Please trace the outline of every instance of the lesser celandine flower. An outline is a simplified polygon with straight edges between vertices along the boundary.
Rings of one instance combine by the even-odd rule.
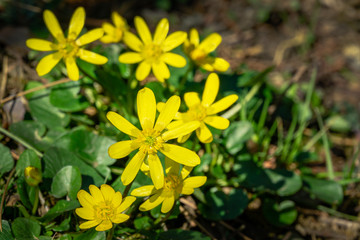
[[[125,32],[128,31],[128,26],[126,20],[116,12],[113,12],[111,16],[112,21],[114,25],[111,24],[106,22],[102,24],[102,28],[104,31],[104,36],[99,40],[105,43],[117,43],[121,41]]]
[[[137,188],[132,191],[131,195],[139,197],[145,197],[150,196],[150,198],[140,205],[139,209],[142,211],[147,211],[152,209],[161,204],[161,212],[165,213],[169,212],[172,208],[175,202],[180,196],[180,194],[190,195],[194,192],[194,188],[197,188],[205,184],[207,177],[203,176],[187,177],[193,168],[191,167],[184,166],[180,172],[180,165],[177,163],[166,158],[165,161],[166,172],[165,183],[162,189],[157,189],[152,185],[148,185]]]
[[[112,228],[113,223],[121,223],[129,219],[129,216],[123,213],[137,198],[130,196],[123,198],[120,192],[115,192],[113,188],[108,185],[104,184],[99,188],[94,185],[89,185],[90,194],[84,190],[80,190],[77,195],[79,201],[82,207],[75,210],[76,214],[82,218],[87,220],[89,220],[79,225],[80,229],[88,229],[97,226],[95,229],[97,231],[104,231]]]
[[[141,41],[137,36],[130,32],[125,32],[123,41],[126,45],[136,52],[129,52],[119,55],[119,62],[130,64],[139,63],[135,75],[137,80],[142,81],[150,74],[151,70],[157,79],[162,82],[170,77],[170,73],[167,64],[174,67],[183,67],[187,64],[185,58],[177,54],[169,52],[184,42],[186,38],[187,34],[182,31],[175,32],[167,36],[169,29],[169,23],[167,19],[163,18],[157,25],[153,38],[143,18],[137,16],[134,20],[136,29],[141,39]]]
[[[218,47],[222,40],[221,36],[217,33],[213,33],[208,36],[201,42],[199,36],[198,32],[195,28],[190,30],[189,39],[185,39],[184,46],[184,50],[186,54],[190,57],[195,64],[208,71],[216,71],[223,72],[227,70],[230,65],[227,61],[222,58],[215,57],[208,55]]]
[[[52,51],[54,52],[42,58],[36,68],[37,73],[42,76],[50,72],[61,59],[63,59],[65,63],[68,75],[71,80],[79,80],[79,70],[76,63],[76,58],[78,57],[83,60],[93,64],[105,64],[108,60],[107,58],[96,53],[84,49],[83,47],[87,44],[96,40],[103,36],[104,32],[101,28],[94,29],[77,38],[83,28],[85,20],[85,11],[83,7],[79,7],[75,11],[70,21],[67,37],[65,37],[57,19],[53,13],[49,10],[45,10],[43,15],[45,23],[50,32],[56,41],[52,42],[46,40],[31,38],[26,41],[26,45],[30,48],[39,51]]]
[[[164,183],[164,177],[163,168],[157,153],[159,151],[175,161],[188,166],[194,166],[200,164],[200,159],[196,153],[185,148],[175,145],[166,143],[168,140],[176,138],[184,134],[188,134],[200,126],[198,121],[190,121],[170,131],[164,131],[168,125],[173,119],[180,106],[180,98],[177,96],[172,96],[164,105],[163,111],[159,115],[155,123],[156,109],[156,102],[154,94],[149,88],[142,88],[137,95],[137,105],[138,115],[142,129],[141,131],[120,115],[114,112],[108,112],[107,117],[113,125],[123,132],[130,136],[132,140],[122,141],[116,143],[110,146],[108,150],[110,157],[118,159],[125,157],[138,148],[139,150],[129,162],[122,173],[121,179],[124,185],[130,184],[136,176],[142,164],[148,165],[150,169],[150,176],[156,188],[162,188]]]
[[[210,143],[213,139],[212,133],[206,125],[210,125],[212,127],[223,130],[229,127],[229,120],[220,116],[217,116],[216,114],[226,109],[235,102],[237,101],[238,97],[236,94],[229,95],[218,101],[214,103],[219,89],[219,79],[217,74],[211,73],[208,77],[206,81],[204,90],[202,96],[202,100],[199,99],[198,93],[194,92],[189,92],[185,93],[184,98],[185,102],[189,109],[186,113],[177,113],[174,121],[168,125],[168,129],[176,128],[187,122],[192,121],[200,121],[200,126],[196,130],[196,134],[199,140],[204,143]],[[190,137],[191,133],[184,135],[177,140],[180,142],[184,142]],[[164,104],[159,102],[158,107],[159,111],[162,111]]]
[[[32,166],[29,166],[25,168],[24,173],[26,183],[30,186],[37,186],[42,180],[42,175],[41,171],[37,168]]]

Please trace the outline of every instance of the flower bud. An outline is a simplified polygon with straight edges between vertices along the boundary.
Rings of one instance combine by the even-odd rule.
[[[27,166],[24,171],[25,179],[26,183],[30,186],[37,186],[42,180],[42,175],[41,170],[40,172],[38,168],[31,166]]]

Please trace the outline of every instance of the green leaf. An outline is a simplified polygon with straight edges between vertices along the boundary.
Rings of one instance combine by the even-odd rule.
[[[302,186],[302,181],[300,176],[291,171],[288,171],[284,169],[265,169],[265,172],[270,180],[271,185],[267,187],[269,188],[269,189],[274,191],[280,196],[289,196],[294,194],[298,191],[299,191]]]
[[[330,128],[331,130],[342,133],[346,133],[350,131],[351,129],[351,124],[347,119],[342,116],[338,115],[333,115],[335,116],[332,116],[327,119],[326,120],[326,124],[331,127]]]
[[[28,186],[25,181],[25,178],[23,177],[19,177],[16,182],[17,188],[17,192],[19,195],[20,199],[24,206],[28,209],[32,209],[32,203],[30,199],[30,189],[33,187]]]
[[[238,122],[234,122],[230,124],[229,128],[227,128],[224,132],[224,143],[227,149],[231,154],[235,154],[240,151],[243,147],[245,142],[249,140],[252,136],[254,131],[251,122],[245,121],[242,121]]]
[[[0,230],[0,240],[7,240],[14,239],[14,237],[12,235],[10,226],[8,221],[4,220],[1,221],[2,225],[2,233]]]
[[[279,203],[272,199],[266,198],[263,203],[262,209],[265,217],[268,221],[270,223],[276,226],[281,227],[286,226],[291,224],[296,220],[297,216],[297,211],[295,207],[295,203],[293,201],[289,200],[285,200]]]
[[[240,215],[244,210],[247,206],[248,202],[247,194],[241,189],[232,189],[226,194],[222,191],[221,191],[216,188],[212,188],[211,190],[207,192],[205,196],[206,204],[200,203],[199,205],[199,209],[203,216],[209,219],[214,220],[229,220],[234,219]]]
[[[51,187],[51,194],[57,198],[60,198],[66,196],[64,195],[68,195],[70,199],[76,199],[77,192],[80,190],[81,186],[81,174],[77,166],[65,166],[58,171],[54,177],[53,180]]]
[[[126,96],[126,91],[127,87],[123,79],[120,78],[115,74],[111,72],[105,71],[101,69],[97,69],[96,72],[96,78],[99,79],[99,84],[111,95],[115,98],[119,98],[124,100],[126,99],[122,96]]]
[[[36,221],[31,219],[19,217],[13,221],[12,226],[12,230],[16,239],[19,240],[32,240],[36,237],[39,237],[41,229],[41,228],[40,224]]]
[[[71,211],[81,206],[77,200],[72,200],[68,201],[64,200],[59,200],[54,207],[51,208],[44,216],[39,219],[44,222],[49,222],[58,216],[63,214],[68,211]]]
[[[343,190],[341,186],[338,182],[331,180],[318,179],[313,177],[307,176],[302,176],[303,180],[305,189],[316,196],[319,199],[329,204],[340,204],[343,200]]]
[[[0,177],[5,173],[9,171],[13,168],[14,164],[14,161],[11,155],[10,151],[11,150],[2,144],[0,144]]]
[[[170,229],[172,230],[167,230],[169,231],[159,233],[157,239],[162,240],[206,240],[210,240],[210,237],[206,236],[203,234],[199,232],[193,231],[188,231],[180,229]]]
[[[98,232],[93,228],[85,232],[80,234],[79,236],[74,238],[74,240],[104,240],[106,239],[106,235],[105,231]]]
[[[142,217],[141,217],[134,219],[134,225],[136,229],[141,230],[150,230],[152,227],[154,222],[153,221],[150,217],[146,216]]]
[[[24,171],[26,167],[31,166],[38,168],[41,172],[42,167],[41,166],[41,162],[39,158],[35,152],[31,149],[26,149],[20,156],[17,162],[16,167],[16,174],[19,176],[24,176]]]
[[[86,98],[80,95],[79,90],[80,92],[80,81],[72,81],[70,82],[64,83],[53,87],[51,90],[50,95],[50,103],[54,106],[63,111],[68,112],[73,112],[80,111],[84,109],[90,105],[86,100]]]

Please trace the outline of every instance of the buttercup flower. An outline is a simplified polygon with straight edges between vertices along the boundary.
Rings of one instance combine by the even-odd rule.
[[[184,46],[184,50],[186,54],[190,57],[195,64],[206,70],[211,72],[214,71],[224,72],[228,69],[230,65],[227,61],[222,58],[214,57],[208,55],[216,49],[222,40],[221,36],[217,33],[213,33],[208,36],[200,43],[198,31],[195,29],[190,29],[189,39],[185,39]]]
[[[213,138],[212,134],[206,124],[218,129],[225,130],[229,125],[229,120],[220,116],[214,115],[226,109],[235,102],[237,101],[238,97],[236,94],[229,95],[218,101],[214,103],[219,89],[219,79],[217,74],[212,73],[208,76],[202,96],[202,100],[199,99],[198,93],[194,92],[189,92],[185,93],[184,98],[185,102],[189,109],[186,113],[177,113],[175,117],[176,121],[174,121],[168,125],[168,129],[172,129],[190,121],[200,121],[200,126],[196,130],[196,134],[198,138],[201,142],[206,143],[212,142]],[[190,134],[185,134],[177,139],[181,143],[186,141],[192,133],[188,133]],[[158,109],[161,113],[163,110],[164,104],[159,102]]]
[[[104,32],[101,28],[94,29],[86,33],[77,39],[76,39],[80,33],[84,25],[85,19],[85,11],[83,7],[78,7],[71,18],[67,37],[65,38],[64,34],[55,15],[50,10],[45,10],[43,15],[45,23],[50,32],[56,41],[52,42],[45,40],[33,38],[27,40],[26,45],[30,48],[39,51],[52,51],[54,52],[42,58],[36,68],[37,73],[42,76],[50,72],[61,59],[63,59],[65,63],[69,78],[73,80],[79,80],[79,70],[76,63],[76,58],[78,57],[83,60],[93,64],[104,64],[109,60],[105,57],[84,49],[84,45],[97,40],[103,36]]]
[[[156,102],[154,94],[149,88],[144,88],[138,92],[137,101],[138,116],[143,130],[142,131],[137,128],[120,115],[114,112],[108,112],[107,117],[111,123],[121,131],[130,136],[133,140],[121,141],[110,146],[108,150],[109,156],[116,159],[125,157],[138,148],[139,150],[129,162],[122,173],[121,179],[124,185],[130,184],[136,176],[140,168],[143,164],[148,165],[150,169],[150,176],[156,188],[162,188],[164,184],[164,177],[163,168],[157,153],[159,151],[168,157],[177,162],[187,166],[195,166],[200,163],[200,159],[196,153],[185,148],[175,145],[166,143],[168,140],[176,138],[184,134],[188,134],[200,126],[198,121],[190,121],[180,126],[169,131],[163,131],[173,119],[180,106],[180,98],[177,96],[172,96],[164,105],[163,111],[159,115],[155,124],[156,106]]]
[[[117,43],[121,41],[125,32],[128,31],[128,26],[126,20],[116,12],[113,12],[111,16],[114,25],[111,24],[106,22],[102,24],[102,28],[104,31],[104,36],[99,40],[105,43]]]
[[[84,190],[80,190],[77,195],[79,201],[82,207],[75,210],[76,214],[82,218],[87,220],[89,220],[79,225],[80,229],[88,229],[97,226],[95,229],[97,231],[104,231],[112,228],[112,223],[116,223],[116,224],[124,222],[129,219],[128,215],[121,213],[124,211],[137,199],[132,196],[128,196],[123,199],[120,192],[115,192],[113,188],[107,184],[103,184],[100,189],[94,185],[89,185],[90,194]]]
[[[143,197],[150,196],[150,198],[140,205],[139,209],[142,211],[147,211],[152,209],[161,204],[161,212],[165,213],[169,212],[172,208],[175,202],[180,196],[180,194],[190,195],[194,192],[194,188],[197,188],[205,184],[207,177],[203,176],[187,177],[191,171],[193,167],[184,166],[180,172],[180,165],[177,163],[166,158],[165,161],[166,172],[165,183],[162,189],[157,189],[152,185],[148,185],[137,188],[132,191],[131,195],[139,197]]]
[[[144,80],[149,74],[151,70],[157,79],[161,82],[170,77],[170,72],[166,64],[176,67],[183,67],[187,64],[185,58],[177,54],[169,52],[184,42],[186,38],[187,34],[181,31],[174,32],[167,37],[169,29],[169,23],[167,19],[163,18],[157,25],[154,36],[152,37],[148,27],[143,18],[137,16],[134,21],[136,29],[141,39],[141,41],[137,36],[130,32],[125,32],[123,41],[126,45],[136,52],[127,52],[119,56],[119,60],[120,62],[129,64],[140,63],[137,67],[135,77],[140,81]]]

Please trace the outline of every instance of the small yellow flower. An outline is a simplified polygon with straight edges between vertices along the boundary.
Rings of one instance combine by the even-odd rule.
[[[162,189],[157,189],[152,185],[148,185],[137,188],[132,191],[131,195],[139,197],[143,197],[150,196],[150,198],[140,205],[139,209],[142,211],[146,211],[150,210],[154,208],[162,203],[161,212],[165,213],[169,212],[172,208],[175,202],[180,196],[180,194],[190,195],[194,192],[194,188],[197,188],[205,184],[207,177],[203,176],[187,177],[191,171],[193,167],[184,166],[180,172],[180,165],[177,163],[166,158],[165,161],[166,172],[165,183]]]
[[[200,43],[198,31],[195,29],[190,29],[189,39],[185,39],[184,46],[184,50],[186,54],[190,57],[195,64],[206,70],[211,72],[214,71],[224,72],[228,69],[230,65],[227,61],[222,58],[214,57],[208,55],[216,49],[222,40],[221,36],[217,33],[213,33],[208,36]]]
[[[42,173],[38,168],[31,166],[27,166],[24,171],[25,179],[26,183],[30,186],[37,186],[41,181],[42,183]]]
[[[205,86],[204,91],[202,95],[202,100],[199,99],[198,93],[194,92],[189,92],[185,93],[184,98],[186,104],[189,108],[187,112],[183,113],[177,113],[175,117],[176,120],[168,125],[168,129],[172,129],[190,121],[200,121],[200,126],[196,130],[196,134],[198,138],[201,142],[206,143],[212,142],[213,138],[212,134],[206,124],[218,129],[225,130],[229,125],[229,120],[220,116],[214,115],[226,109],[235,102],[237,101],[238,97],[236,94],[229,95],[218,101],[214,103],[219,89],[219,79],[217,73],[211,73],[208,77]],[[181,143],[186,141],[192,133],[188,133],[190,134],[185,134],[177,139]],[[164,104],[159,102],[158,106],[158,110],[161,112],[163,108]]]
[[[163,18],[157,25],[154,36],[152,37],[148,27],[143,18],[137,16],[134,21],[137,31],[140,36],[141,40],[131,32],[126,32],[124,35],[124,43],[131,49],[136,52],[128,52],[120,55],[119,60],[120,62],[129,64],[140,63],[137,67],[135,77],[140,81],[144,80],[149,75],[151,70],[157,79],[162,82],[170,77],[170,72],[167,64],[171,66],[180,68],[185,66],[186,62],[185,58],[177,54],[169,52],[184,42],[187,35],[184,31],[178,31],[171,34],[167,37],[169,29],[169,23],[167,19]]]
[[[185,148],[176,145],[165,143],[169,140],[177,138],[184,134],[188,134],[200,126],[198,121],[190,121],[170,131],[163,131],[173,119],[180,106],[180,98],[177,96],[172,96],[164,105],[163,111],[159,115],[155,123],[156,107],[156,102],[154,94],[149,88],[144,88],[137,93],[137,102],[138,116],[143,130],[142,131],[137,128],[120,115],[114,112],[108,112],[107,117],[112,124],[121,131],[130,136],[132,140],[122,141],[116,143],[110,146],[108,150],[109,156],[116,159],[123,158],[130,154],[133,150],[140,149],[129,162],[125,168],[121,178],[124,185],[128,185],[133,181],[142,165],[148,165],[150,169],[150,176],[156,188],[162,188],[164,183],[164,177],[163,168],[157,153],[159,151],[175,161],[188,166],[197,166],[200,162],[200,157],[194,152]]]
[[[121,213],[124,211],[137,199],[131,196],[126,197],[123,199],[120,192],[115,192],[113,188],[107,184],[103,184],[100,189],[94,185],[89,185],[90,194],[84,190],[80,190],[77,195],[79,201],[82,207],[75,210],[76,214],[82,218],[87,220],[89,220],[79,225],[80,229],[88,229],[97,226],[95,229],[97,231],[105,231],[112,228],[112,223],[116,223],[116,224],[124,222],[129,219],[128,215]]]
[[[79,70],[76,63],[76,58],[78,57],[83,60],[93,64],[104,64],[109,60],[105,57],[84,49],[83,46],[91,42],[95,41],[103,36],[104,32],[101,28],[94,29],[86,33],[77,39],[76,39],[80,33],[84,25],[85,19],[85,11],[83,7],[79,7],[75,11],[71,19],[67,36],[67,38],[65,38],[64,34],[55,15],[49,10],[45,10],[43,15],[45,23],[50,32],[56,41],[52,42],[46,40],[31,38],[26,41],[26,45],[30,48],[39,51],[54,51],[54,52],[42,58],[36,68],[37,73],[42,76],[50,72],[61,59],[63,59],[65,63],[69,78],[73,80],[79,80]]]
[[[114,24],[114,25],[111,24],[106,22],[102,24],[102,28],[104,31],[104,36],[99,40],[105,43],[117,43],[121,41],[125,32],[128,31],[128,26],[126,20],[116,12],[113,12],[111,17]]]

